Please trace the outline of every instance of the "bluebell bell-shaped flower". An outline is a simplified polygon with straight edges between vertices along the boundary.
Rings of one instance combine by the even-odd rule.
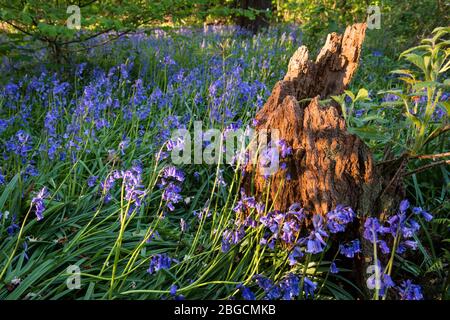
[[[256,298],[253,292],[247,287],[241,284],[240,283],[237,287],[241,292],[244,300],[255,300]]]
[[[323,238],[329,236],[323,229],[323,219],[321,215],[314,215],[313,222],[314,230],[311,231],[309,236],[301,241],[301,243],[306,242],[307,247],[306,252],[314,254],[322,252],[326,244]]]
[[[45,198],[47,194],[46,189],[44,186],[39,192],[31,201],[31,205],[34,210],[34,212],[36,216],[37,221],[39,221],[43,219],[44,218],[43,213],[45,210],[44,198]]]
[[[428,222],[432,220],[433,218],[433,216],[431,214],[424,210],[420,207],[414,207],[412,210],[415,215],[420,215]]]
[[[401,213],[405,213],[406,211],[410,206],[409,202],[406,198],[405,200],[402,200],[399,207]]]
[[[367,217],[367,218],[364,225],[364,229],[363,236],[364,238],[372,243],[378,239],[378,233],[383,233],[380,223],[378,219],[373,217]]]
[[[151,257],[150,264],[150,265],[147,271],[150,275],[162,269],[166,269],[170,268],[172,260],[167,254],[163,253],[164,254],[157,254]]]
[[[97,176],[93,175],[95,176],[90,176],[87,181],[87,185],[91,188],[95,186],[96,182],[97,182],[98,176]]]
[[[291,273],[289,273],[279,284],[280,288],[283,293],[282,298],[284,300],[291,300],[296,298],[300,293],[300,283],[299,278],[295,275]]]
[[[289,265],[293,266],[294,265],[298,262],[298,260],[304,256],[303,252],[302,252],[300,247],[299,246],[295,246],[292,250],[292,251],[289,255],[288,260],[289,258]]]
[[[349,258],[354,258],[355,254],[361,252],[360,245],[360,243],[358,239],[356,239],[345,244],[341,244],[340,247],[340,253]]]
[[[347,224],[352,222],[355,217],[355,213],[350,207],[341,205],[337,205],[335,209],[327,213],[327,220],[328,218],[327,224],[328,230],[332,233],[336,233],[345,231],[345,228]]]
[[[317,283],[313,281],[306,277],[304,277],[304,287],[303,289],[305,293],[305,297],[307,298],[309,297],[314,298],[314,293],[317,287]]]
[[[339,270],[336,265],[334,261],[333,261],[330,266],[330,271],[332,274],[336,274],[339,273]]]
[[[421,286],[414,284],[411,280],[407,280],[402,282],[398,288],[398,290],[401,300],[423,300],[423,297],[422,290]]]

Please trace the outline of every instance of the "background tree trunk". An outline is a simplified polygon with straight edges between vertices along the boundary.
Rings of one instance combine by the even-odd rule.
[[[269,20],[265,13],[261,12],[256,14],[256,16],[253,20],[245,16],[239,16],[236,18],[236,22],[238,25],[255,33],[261,29],[269,26]],[[272,6],[272,0],[237,0],[237,8],[247,10],[252,9],[261,10],[263,11],[270,10]]]

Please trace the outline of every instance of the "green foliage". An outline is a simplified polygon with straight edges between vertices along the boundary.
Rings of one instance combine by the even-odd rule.
[[[417,68],[420,73],[405,69],[392,71],[395,74],[400,75],[400,78],[406,85],[408,89],[400,93],[396,91],[392,91],[391,93],[398,95],[404,103],[404,113],[413,128],[409,136],[408,141],[412,141],[408,151],[415,155],[420,154],[425,144],[437,138],[447,130],[448,120],[445,116],[444,121],[436,123],[433,116],[437,108],[442,108],[448,115],[450,111],[450,102],[447,100],[441,102],[442,93],[450,91],[450,79],[444,79],[450,69],[450,27],[446,28],[438,28],[434,30],[432,38],[422,40],[420,45],[407,50],[402,53],[400,57],[405,59]],[[420,101],[424,102],[425,106],[420,105]]]

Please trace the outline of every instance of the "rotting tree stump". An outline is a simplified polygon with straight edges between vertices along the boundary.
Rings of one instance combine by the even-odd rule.
[[[256,115],[256,133],[266,130],[277,129],[281,140],[285,141],[292,149],[292,154],[281,160],[287,167],[283,170],[279,170],[268,178],[261,174],[259,162],[247,164],[243,180],[243,186],[248,195],[252,194],[259,200],[265,202],[268,197],[271,208],[285,212],[292,203],[300,203],[307,214],[319,214],[324,215],[340,204],[349,206],[361,217],[372,215],[380,216],[396,208],[403,194],[401,183],[396,177],[397,164],[393,170],[377,167],[369,149],[359,137],[348,132],[339,105],[333,101],[321,106],[320,101],[343,93],[350,82],[357,69],[367,24],[361,23],[347,27],[343,35],[333,33],[328,35],[326,42],[315,61],[310,61],[307,46],[301,46],[291,57],[285,77],[275,85],[271,94],[264,106]],[[365,268],[370,263],[372,246],[361,238],[361,226],[357,222],[349,232],[349,237],[360,237],[363,253],[354,266],[359,282],[365,281]]]

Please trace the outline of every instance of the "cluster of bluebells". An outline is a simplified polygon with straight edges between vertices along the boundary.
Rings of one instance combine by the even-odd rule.
[[[147,270],[148,274],[153,274],[160,270],[165,269],[169,269],[173,260],[167,254],[163,253],[164,254],[157,254],[152,256],[150,260],[150,264],[148,269]]]
[[[142,206],[142,201],[146,193],[143,186],[142,181],[142,168],[139,164],[135,164],[131,169],[127,170],[116,170],[112,171],[110,175],[100,184],[101,190],[105,197],[105,202],[110,201],[112,196],[111,191],[115,184],[117,180],[122,180],[122,184],[125,191],[125,200],[131,203],[136,208]],[[88,185],[92,186],[97,179],[97,177],[90,177],[88,180]]]
[[[257,221],[253,219],[251,215],[245,214],[254,210],[260,215],[264,210],[264,206],[256,201],[254,197],[248,197],[242,194],[242,198],[236,204],[233,210],[236,214],[236,219],[233,228],[227,229],[223,232],[222,237],[222,244],[221,248],[223,252],[228,252],[232,245],[236,245],[245,237],[246,231],[245,231],[247,227],[253,228],[257,228]]]
[[[305,298],[314,298],[314,293],[317,288],[317,283],[306,277],[302,279],[293,273],[289,273],[277,283],[275,283],[270,279],[262,275],[258,274],[253,277],[253,279],[264,294],[263,297],[264,300],[275,300],[279,299],[286,300],[293,300],[300,296],[302,290],[303,290]],[[236,287],[241,290],[242,297],[246,300],[255,300],[255,294],[247,287],[241,284]],[[303,279],[303,288],[300,287]]]
[[[400,204],[397,213],[387,218],[385,223],[374,217],[369,217],[365,220],[363,237],[377,247],[383,254],[387,254],[391,253],[391,248],[388,243],[397,243],[396,248],[393,248],[397,254],[402,254],[408,249],[417,250],[418,243],[414,240],[420,228],[420,224],[416,221],[416,217],[421,217],[427,222],[432,220],[433,216],[428,212],[420,207],[411,207],[408,200],[403,200]],[[401,299],[414,300],[419,300],[423,298],[422,294],[421,287],[412,283],[411,280],[405,280],[401,285],[396,287]],[[387,288],[395,287],[395,284],[389,275],[380,271],[380,296],[384,295]],[[380,263],[378,261],[379,269],[382,270]],[[372,279],[373,283],[376,280]],[[372,283],[373,286],[376,284]]]
[[[356,215],[350,207],[339,205],[333,210],[326,215],[326,219],[320,215],[313,215],[311,219],[313,227],[309,230],[303,229],[308,233],[304,236],[301,236],[302,227],[304,223],[306,216],[303,210],[297,202],[290,207],[286,213],[275,211],[270,212],[260,218],[260,223],[266,227],[266,233],[260,244],[267,245],[270,249],[274,249],[277,241],[291,248],[289,259],[290,265],[295,265],[304,255],[304,253],[315,254],[323,253],[327,245],[327,239],[333,234],[344,232],[347,225],[355,219]],[[356,253],[360,252],[359,243],[358,239],[341,245],[341,253],[347,257],[354,257]]]
[[[177,294],[178,288],[174,283],[170,288],[169,291],[170,297],[174,299],[175,300],[183,300],[186,298],[181,294]]]
[[[327,239],[334,234],[343,233],[350,224],[357,218],[355,212],[348,206],[338,205],[324,217],[320,215],[311,215],[312,228],[306,229],[307,235],[302,237],[302,224],[305,220],[306,216],[299,204],[293,204],[286,213],[278,211],[265,212],[264,206],[258,204],[253,197],[242,196],[234,209],[238,217],[247,211],[247,218],[239,221],[248,221],[251,216],[248,212],[257,212],[260,218],[252,224],[239,223],[241,229],[226,230],[223,237],[222,250],[227,252],[231,244],[236,244],[245,234],[244,227],[263,225],[265,229],[265,234],[261,241],[261,245],[266,245],[273,250],[277,244],[281,244],[284,248],[290,248],[289,263],[292,267],[306,254],[318,254],[323,252],[327,245]],[[392,237],[400,237],[401,241],[398,240],[397,253],[402,253],[408,248],[416,249],[417,245],[412,239],[419,229],[419,224],[411,216],[421,216],[427,221],[432,220],[432,215],[419,207],[410,207],[409,201],[405,200],[400,203],[399,213],[388,218],[386,224],[382,224],[377,218],[369,217],[365,220],[364,238],[372,243],[376,243],[383,253],[389,254],[390,250],[385,238],[388,235]],[[399,293],[402,299],[422,299],[420,286],[412,284],[410,280],[404,281],[401,286],[396,286],[390,275],[384,272],[380,262],[378,260],[379,279],[374,276],[369,278],[367,284],[369,288],[379,287],[378,294],[384,296],[388,288],[395,288]],[[285,279],[275,286],[272,280],[259,275],[254,277],[256,282],[264,291],[266,299],[291,299],[298,295],[297,278],[291,274]],[[339,244],[339,253],[347,258],[355,258],[361,251],[361,246],[359,238]],[[317,284],[305,277],[304,282],[304,291],[306,296],[313,294]],[[239,288],[244,299],[253,299],[254,295],[249,288],[240,284]],[[339,271],[334,260],[330,266],[329,272],[336,275]],[[406,215],[410,211],[410,216]]]
[[[37,168],[48,167],[50,163],[68,161],[74,163],[79,159],[84,159],[95,147],[102,151],[118,148],[120,156],[124,158],[132,154],[125,152],[133,147],[145,146],[156,152],[170,137],[172,129],[187,128],[193,114],[186,113],[186,103],[196,116],[210,120],[210,125],[224,126],[236,124],[241,125],[236,119],[239,115],[259,109],[270,93],[267,85],[281,76],[273,71],[279,62],[300,44],[299,28],[270,28],[266,33],[254,37],[239,28],[222,26],[215,28],[181,28],[170,33],[157,29],[147,32],[137,32],[123,36],[117,41],[107,41],[110,35],[106,34],[90,40],[88,45],[93,48],[86,55],[86,60],[74,67],[73,82],[64,81],[66,73],[54,72],[42,65],[32,70],[28,68],[25,76],[16,71],[19,65],[5,56],[0,62],[2,81],[0,89],[0,136],[5,143],[0,146],[0,153],[5,161],[17,163],[16,154],[22,164],[24,178],[38,175]],[[231,56],[224,60],[221,54],[195,54],[186,59],[180,59],[182,52],[191,52],[193,48],[214,47],[228,39],[234,39],[238,34],[246,36],[233,44]],[[138,137],[124,136],[113,141],[104,138],[117,136],[117,132],[124,132],[122,126],[136,123]],[[5,165],[0,175],[0,182],[14,175],[14,168]],[[111,60],[112,52],[129,52],[125,57],[117,54],[115,62]],[[178,37],[175,33],[189,36],[188,40]],[[40,50],[39,58],[44,58],[45,50]],[[246,58],[251,50],[252,60]],[[109,63],[97,63],[102,60]],[[153,132],[147,128],[156,128]],[[106,139],[109,145],[103,144]]]
[[[272,211],[260,217],[260,223],[266,228],[266,232],[261,242],[262,245],[267,245],[270,249],[274,249],[277,240],[279,239],[288,244],[294,245],[297,233],[299,232],[305,217],[303,210],[298,203],[291,205],[287,213],[283,213],[279,211]]]
[[[376,244],[383,254],[389,254],[391,250],[388,244],[390,240],[397,239],[398,246],[396,248],[396,253],[401,254],[405,252],[408,248],[414,250],[417,248],[417,242],[413,240],[420,228],[420,225],[413,216],[420,216],[427,221],[429,221],[433,218],[431,214],[419,207],[413,207],[411,208],[408,200],[403,200],[400,204],[398,213],[389,217],[385,223],[381,222],[377,217],[368,217],[365,222],[364,227],[365,227],[363,235],[365,239],[369,241],[373,244]],[[409,214],[409,216],[407,212],[413,212]]]
[[[386,293],[387,289],[395,287],[395,284],[392,279],[391,276],[383,271],[384,269],[379,260],[377,260],[376,263],[377,264],[373,266],[373,274],[368,278],[366,283],[369,289],[378,289],[378,293],[379,297],[383,297]]]
[[[361,242],[357,239],[354,240],[347,243],[341,244],[339,248],[341,254],[347,257],[348,258],[354,258],[356,254],[361,252],[360,243]]]
[[[9,212],[7,211],[4,213],[0,211],[0,221],[4,223],[6,223],[7,220],[11,220],[9,221],[9,225],[6,229],[7,234],[10,236],[11,236],[17,231],[21,228],[19,226],[16,222],[17,218],[16,215],[12,215],[10,219],[8,219],[9,217]]]
[[[327,226],[328,230],[332,233],[337,233],[345,231],[346,226],[354,220],[356,216],[352,208],[345,206],[341,205],[337,205],[335,209],[327,213]]]
[[[46,208],[45,205],[44,200],[47,195],[47,192],[45,187],[40,190],[36,196],[32,198],[31,202],[31,206],[36,216],[37,221],[39,221],[43,219],[44,218],[43,214]]]
[[[415,284],[410,280],[406,280],[402,282],[398,288],[398,292],[401,300],[422,300],[423,298],[422,289],[419,285]]]
[[[162,197],[168,209],[172,212],[175,208],[174,205],[184,200],[180,193],[182,192],[181,185],[185,179],[184,173],[179,169],[173,166],[166,166],[162,171],[159,188],[163,190]]]

